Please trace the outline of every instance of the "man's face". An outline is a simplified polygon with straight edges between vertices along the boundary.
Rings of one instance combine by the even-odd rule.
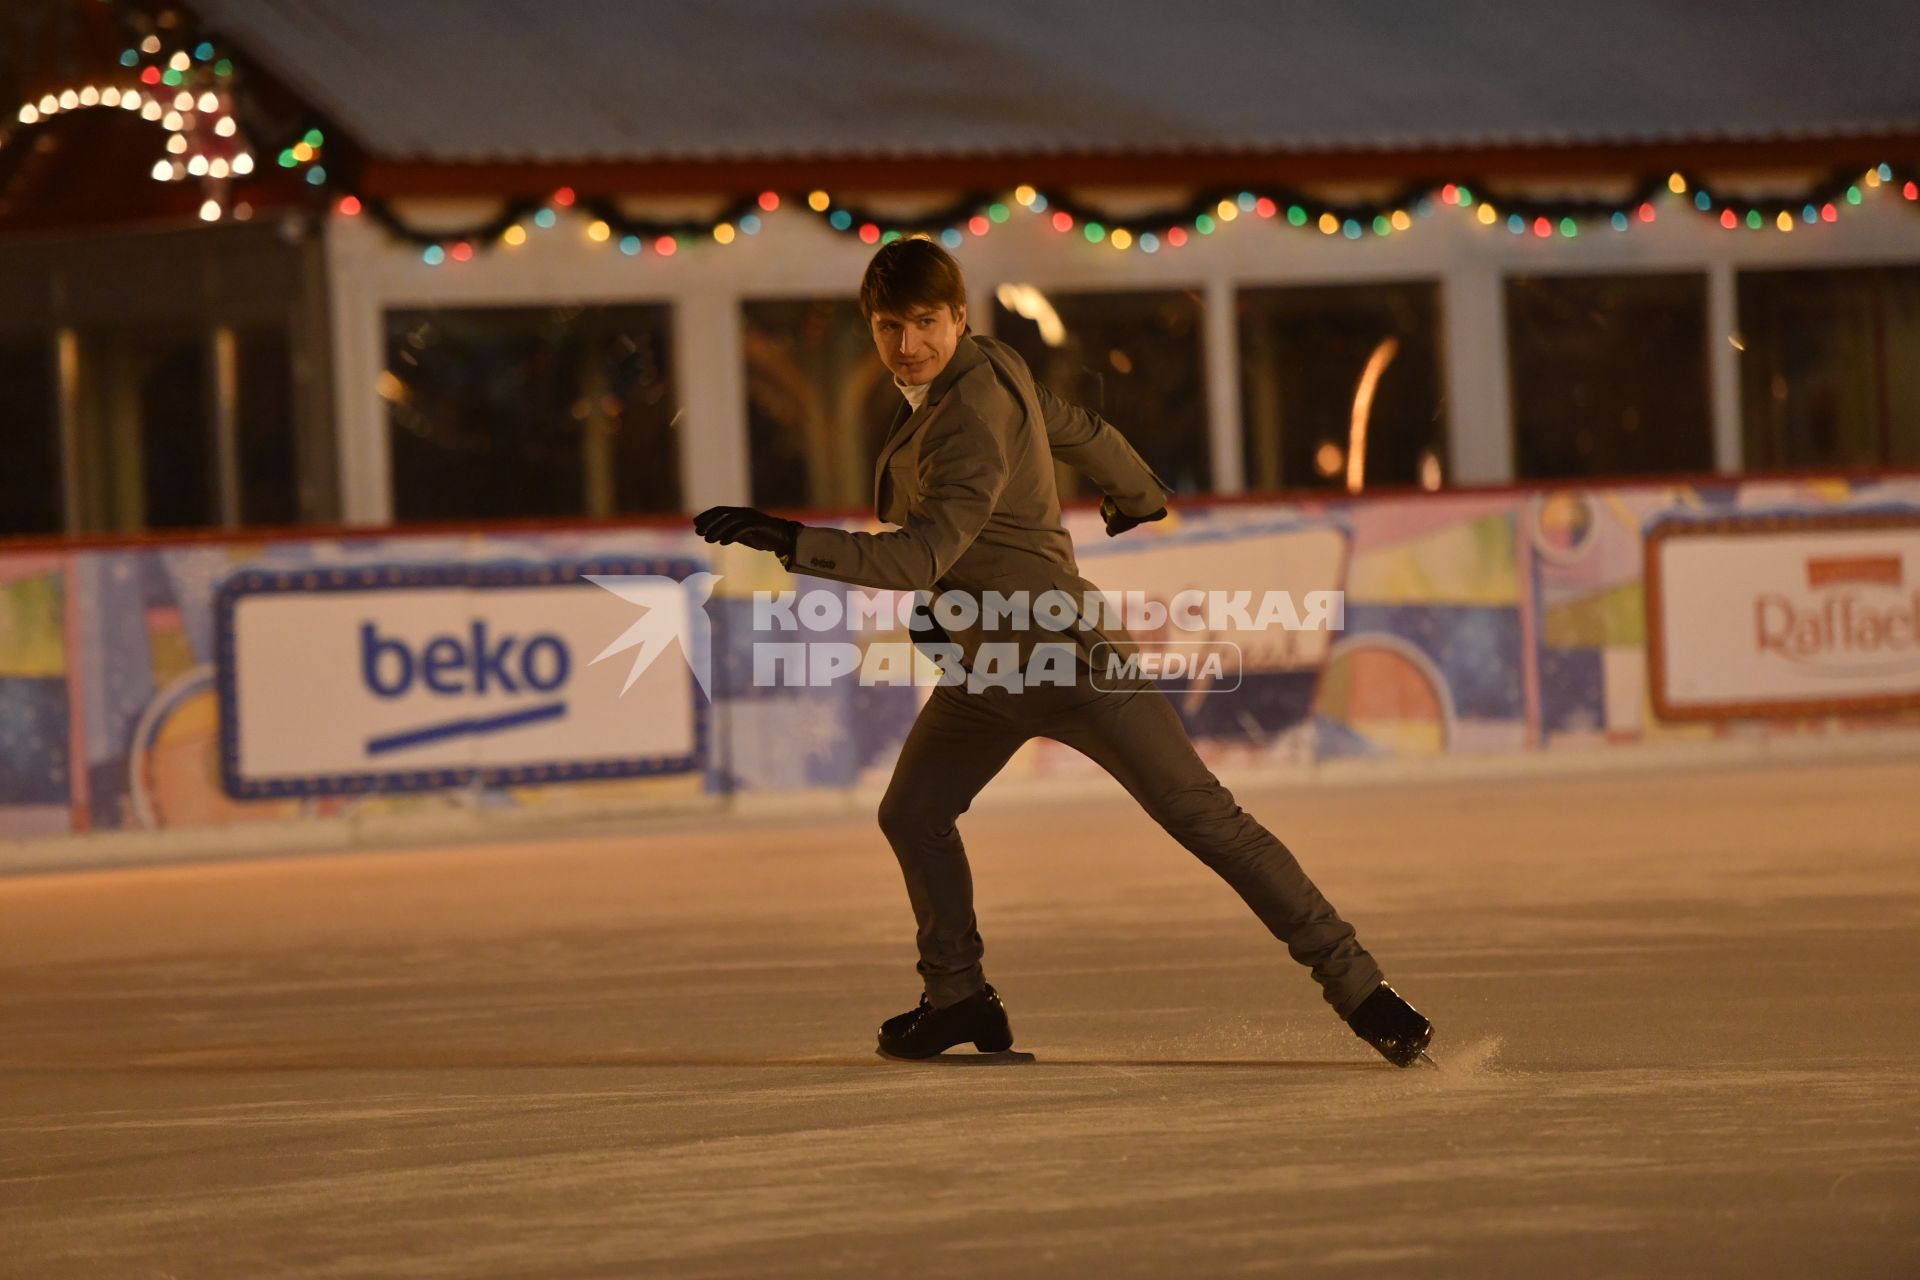
[[[965,327],[966,313],[964,305],[956,309],[944,304],[911,308],[906,316],[878,310],[868,320],[881,360],[898,381],[910,385],[928,384],[940,373],[952,356]]]

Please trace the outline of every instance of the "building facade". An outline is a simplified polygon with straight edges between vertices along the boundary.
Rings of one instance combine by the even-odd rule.
[[[823,514],[865,511],[873,444],[893,401],[852,299],[873,246],[900,233],[940,237],[968,271],[971,324],[1020,346],[1043,378],[1112,419],[1188,500],[1686,476],[1895,471],[1920,465],[1920,107],[1897,76],[1906,26],[1868,4],[1836,26],[1780,6],[1761,34],[1629,6],[1610,31],[1570,44],[1564,14],[1515,30],[1482,4],[1388,30],[1344,14],[1307,24],[1291,6],[1229,6],[1146,40],[1133,6],[1108,6],[1098,39],[1078,6],[977,5],[953,14],[751,6],[692,15],[593,4],[557,9],[537,24],[486,12],[449,27],[418,3],[254,6],[123,4],[85,24],[87,56],[16,79],[24,101],[0,146],[0,398],[11,428],[4,533],[71,534],[294,525],[658,518],[728,502]],[[1788,81],[1764,73],[1796,39],[1812,50]]]

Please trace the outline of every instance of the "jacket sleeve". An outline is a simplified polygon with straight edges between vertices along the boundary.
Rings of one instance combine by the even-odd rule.
[[[1050,447],[1055,456],[1094,482],[1126,516],[1149,516],[1163,507],[1174,489],[1153,470],[1116,428],[1088,410],[1065,401],[1035,379],[1034,388],[1046,421]]]
[[[910,505],[904,527],[879,533],[857,532],[817,526],[802,526],[796,538],[794,556],[782,563],[793,572],[875,588],[901,590],[930,590],[974,540],[994,510],[1009,475],[1005,451],[997,433],[976,411],[958,404],[928,425],[919,449],[918,478],[921,496]]]

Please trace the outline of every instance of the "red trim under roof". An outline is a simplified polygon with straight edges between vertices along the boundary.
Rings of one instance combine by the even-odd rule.
[[[693,511],[593,518],[580,516],[444,520],[375,525],[324,524],[110,533],[0,535],[0,555],[215,543],[232,544],[317,540],[347,541],[486,533],[502,535],[653,529],[688,532]],[[1691,487],[1722,488],[1770,484],[1857,483],[1920,480],[1920,468],[1893,466],[1746,472],[1737,474],[1691,472],[1573,478],[1465,485],[1430,491],[1407,486],[1379,486],[1356,496],[1330,489],[1275,489],[1234,494],[1175,495],[1175,509],[1271,505],[1309,507],[1389,499],[1440,502],[1500,496]],[[768,507],[770,513],[813,523],[844,520],[873,521],[871,507],[850,508]],[[1092,511],[1098,504],[1094,498],[1062,500],[1062,511]]]
[[[730,194],[763,189],[912,190],[1003,189],[1021,183],[1113,187],[1212,186],[1346,182],[1398,182],[1468,178],[1561,178],[1656,174],[1672,170],[1719,173],[1841,169],[1920,160],[1920,132],[1813,139],[1544,145],[1435,150],[988,155],[914,158],[822,157],[813,159],[616,161],[491,160],[468,163],[369,158],[358,187],[366,195],[470,197],[538,194],[564,186],[606,194]]]

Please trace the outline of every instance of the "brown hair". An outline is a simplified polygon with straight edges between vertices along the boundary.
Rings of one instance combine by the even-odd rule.
[[[966,291],[960,266],[952,256],[932,241],[918,238],[903,238],[882,246],[868,264],[860,287],[859,302],[863,318],[870,319],[877,312],[886,312],[903,317],[916,308],[947,305],[957,317],[966,304]]]

